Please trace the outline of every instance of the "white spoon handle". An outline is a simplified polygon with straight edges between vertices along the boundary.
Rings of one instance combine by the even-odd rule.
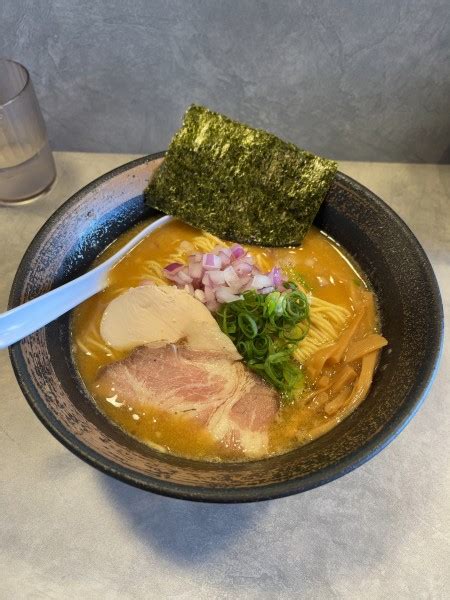
[[[163,216],[147,226],[111,257],[94,269],[70,282],[24,304],[0,314],[0,349],[3,349],[16,342],[51,322],[92,296],[99,292],[107,286],[107,278],[109,270],[134,247],[151,232],[172,220],[172,216]]]
[[[84,275],[26,303],[10,310],[0,315],[0,349],[4,349],[59,317],[93,295],[105,288],[107,284],[107,272],[103,269],[94,269]]]

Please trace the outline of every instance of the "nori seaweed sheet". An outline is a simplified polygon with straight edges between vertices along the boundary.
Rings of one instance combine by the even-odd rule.
[[[337,169],[337,162],[316,156],[280,139],[271,133],[251,127],[197,105],[192,105],[185,113],[182,126],[173,137],[164,161],[145,191],[146,202],[151,206],[226,240],[266,246],[284,246],[301,244],[330,186]]]

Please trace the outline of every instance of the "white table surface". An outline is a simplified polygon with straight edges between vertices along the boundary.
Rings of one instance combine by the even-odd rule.
[[[319,599],[450,598],[450,409],[449,344],[447,340],[440,371],[423,408],[408,427],[387,449],[356,471],[319,489],[284,499],[248,505],[199,504],[165,498],[130,487],[104,475],[79,460],[54,439],[31,412],[15,380],[6,351],[0,352],[0,599],[193,599],[197,600],[314,598]],[[426,249],[439,280],[448,319],[450,284],[450,166],[366,163],[342,163],[340,168],[381,196],[404,218]],[[78,153],[56,153],[58,180],[47,196],[28,206],[0,208],[0,310],[6,307],[11,282],[21,257],[36,232],[54,210],[73,193],[95,177],[135,157],[131,156]]]

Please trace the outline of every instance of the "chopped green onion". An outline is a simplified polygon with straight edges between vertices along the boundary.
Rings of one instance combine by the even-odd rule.
[[[302,369],[292,358],[296,345],[305,337],[309,329],[309,305],[306,296],[292,281],[284,292],[275,291],[268,294],[261,294],[254,290],[244,292],[242,299],[221,306],[215,315],[221,330],[231,338],[246,364],[282,393],[282,398],[289,399],[304,385],[304,375]]]
[[[245,336],[249,338],[255,338],[258,332],[258,328],[256,323],[254,319],[247,313],[240,313],[237,317],[237,322],[240,329]]]

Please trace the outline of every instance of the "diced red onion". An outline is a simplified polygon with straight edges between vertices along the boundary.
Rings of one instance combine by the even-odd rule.
[[[222,267],[228,267],[231,261],[230,255],[225,252],[226,251],[221,250],[218,254],[221,259],[222,263]]]
[[[236,244],[231,247],[231,257],[236,260],[240,258],[246,254],[246,252],[244,248],[240,245]]]
[[[251,285],[253,279],[253,275],[251,274],[247,274],[249,275],[244,275],[240,277],[240,291],[247,290],[245,289],[251,289],[251,287],[247,288],[247,286]]]
[[[205,286],[203,292],[204,290],[205,298],[206,302],[213,301],[217,300],[216,299],[215,296],[215,292],[213,287],[209,286]]]
[[[262,274],[254,264],[253,257],[247,253],[241,245],[235,244],[230,248],[224,248],[216,246],[213,252],[205,253],[196,252],[188,256],[187,266],[180,263],[172,263],[163,269],[166,277],[174,282],[180,289],[184,289],[206,305],[212,311],[217,310],[222,303],[232,302],[241,298],[242,293],[249,290],[256,290],[260,293],[266,294],[275,290],[284,291],[283,282],[287,280],[279,267],[275,267],[267,274]]]
[[[252,265],[246,262],[242,261],[233,264],[233,267],[236,273],[241,277],[247,275],[251,273],[253,269]]]
[[[214,300],[207,301],[206,304],[207,308],[212,312],[216,312],[220,307],[220,305],[218,301],[214,299]]]
[[[169,274],[173,274],[177,272],[185,266],[184,264],[178,263],[175,262],[168,265],[164,268],[164,272],[165,271]]]
[[[235,261],[233,261],[233,266],[235,269],[237,265],[245,264],[249,265],[253,268],[254,267],[254,263],[253,259],[250,255],[246,255]]]
[[[188,271],[189,276],[194,280],[198,279],[200,282],[203,274],[203,268],[201,263],[199,262],[194,262],[189,264]]]
[[[203,255],[202,265],[205,270],[217,270],[221,268],[222,264],[221,258],[218,256],[212,253],[208,253],[208,254]]]
[[[228,303],[233,302],[242,298],[242,297],[236,294],[232,293],[228,287],[224,286],[219,286],[215,292],[216,298],[219,303]]]
[[[253,278],[253,277],[251,274],[247,282],[241,289],[241,293],[247,291],[254,289],[255,289],[252,284]]]
[[[207,275],[208,275],[209,280],[213,286],[224,285],[226,282],[226,270],[224,271],[209,271]]]
[[[283,279],[282,278],[282,273],[280,268],[276,267],[274,267],[269,274],[269,277],[271,277],[274,286],[277,287],[282,284]]]
[[[239,275],[236,272],[232,265],[228,267],[223,271],[225,282],[228,286],[235,288],[239,288],[241,287],[241,283]]]
[[[252,283],[252,287],[257,290],[260,290],[266,287],[271,286],[272,286],[272,281],[270,277],[266,275],[263,275],[259,273],[257,273],[256,275],[255,273]]]

